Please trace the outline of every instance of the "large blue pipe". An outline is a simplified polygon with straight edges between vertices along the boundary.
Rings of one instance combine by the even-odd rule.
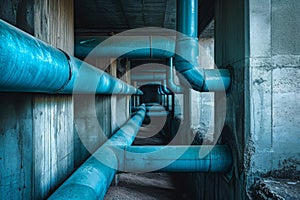
[[[117,170],[119,166],[120,162],[119,160],[124,160],[118,157],[118,155],[113,147],[117,146],[124,149],[127,146],[131,145],[145,117],[146,109],[144,105],[142,105],[137,113],[119,130],[105,143],[78,169],[50,196],[50,200],[57,200],[92,199],[103,199],[105,195],[107,190],[110,185]]]
[[[207,145],[199,145],[195,146],[191,145],[192,146],[130,146],[126,147],[124,158],[125,158],[124,162],[123,171],[130,172],[148,172],[152,171],[169,172],[227,172],[232,165],[232,155],[230,150],[228,146],[220,145],[213,146]]]
[[[2,20],[0,20],[0,71],[1,75],[0,80],[0,92],[31,92],[54,93],[64,93],[69,94],[73,92],[108,94],[142,94],[142,92],[120,80],[109,75],[103,71],[96,68],[75,58],[70,56],[59,50],[10,25]]]
[[[202,91],[204,85],[205,75],[202,69],[198,68],[199,65],[198,60],[199,51],[198,48],[198,0],[177,0],[177,31],[183,34],[178,34],[176,42],[176,53],[174,62],[176,70],[183,75],[186,81],[182,81],[189,85],[194,89],[198,91]]]
[[[147,59],[152,58],[168,58],[174,56],[175,45],[175,41],[174,36],[158,36],[160,35],[152,36],[138,36],[118,35],[110,38],[108,37],[77,37],[75,44],[76,45],[75,52],[75,56],[82,58],[88,57],[115,57],[138,58],[143,58]],[[148,32],[144,34],[149,34]],[[151,28],[149,31],[151,32]]]
[[[207,71],[202,68],[199,68],[198,57],[199,53],[198,38],[198,0],[177,0],[177,31],[181,33],[177,35],[175,55],[175,60],[174,62],[176,70],[185,78],[181,78],[181,83],[192,88],[197,91],[218,91],[227,90],[230,85],[230,74],[228,70],[220,70],[216,69]],[[178,90],[181,92],[180,87]]]

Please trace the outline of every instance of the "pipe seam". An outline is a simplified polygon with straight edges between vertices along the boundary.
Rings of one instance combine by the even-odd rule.
[[[71,58],[66,52],[59,48],[56,48],[59,50],[64,54],[67,60],[69,69],[69,78],[68,78],[63,86],[54,92],[55,93],[59,93],[65,89],[68,85],[72,79],[72,75],[73,75],[72,71],[71,62]]]

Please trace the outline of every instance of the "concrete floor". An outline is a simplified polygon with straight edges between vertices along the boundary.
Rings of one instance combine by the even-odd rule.
[[[110,187],[105,197],[105,200],[169,200],[178,199],[175,187],[172,178],[170,174],[162,173],[138,173],[140,174],[132,173],[124,173],[116,175],[119,180],[117,185],[114,185]]]
[[[116,175],[116,177],[108,191],[105,197],[105,200],[165,200],[184,199],[188,199],[184,193],[179,190],[181,184],[176,174],[172,173],[121,173]],[[162,132],[153,135],[153,133],[147,131],[147,128],[142,127],[137,136],[133,144],[134,145],[162,145],[166,144],[166,138],[164,137]],[[153,136],[147,138],[149,134]]]
[[[255,199],[265,200],[269,199],[282,200],[299,200],[300,198],[300,181],[298,180],[287,179],[271,178],[266,178],[259,181],[251,188],[252,190],[252,198]]]

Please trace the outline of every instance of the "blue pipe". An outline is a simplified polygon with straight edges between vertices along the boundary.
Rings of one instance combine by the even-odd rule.
[[[169,60],[170,64],[169,62],[169,68],[167,70],[166,75],[167,87],[171,89],[170,90],[174,93],[183,93],[185,92],[185,88],[184,87],[180,85],[176,85],[174,81],[174,74],[173,70],[174,66],[173,63],[173,59],[172,56]]]
[[[123,160],[116,152],[114,146],[117,145],[121,148],[125,148],[126,146],[131,145],[144,119],[146,111],[145,106],[146,105],[142,105],[136,115],[135,115],[103,145],[84,163],[51,195],[49,199],[51,200],[68,199],[72,200],[77,199],[103,199],[105,195],[107,190],[111,183],[120,163],[119,159]]]
[[[161,94],[166,95],[172,95],[173,94],[172,91],[170,91],[167,87],[167,85],[166,80],[163,80],[163,85],[160,85],[159,88],[159,92],[160,90]]]
[[[159,95],[163,95],[161,91],[160,87],[157,88],[157,92]]]
[[[176,52],[175,59],[174,63],[177,71],[183,75],[186,80],[181,79],[182,83],[189,86],[198,91],[202,91],[204,83],[205,77],[203,70],[199,68],[198,57],[199,54],[198,49],[198,0],[177,0],[177,31],[183,34],[178,34],[176,42]]]
[[[168,116],[168,112],[166,111],[162,111],[156,112],[150,111],[152,112],[148,112],[147,111],[146,116],[151,117],[167,117]]]
[[[134,81],[151,81],[149,80],[158,81],[162,81],[166,79],[166,75],[162,73],[133,73],[135,74],[131,74],[131,80]]]
[[[207,71],[203,69],[199,68],[198,57],[199,54],[198,49],[198,0],[177,0],[177,31],[181,33],[177,35],[175,55],[175,67],[178,72],[185,78],[180,79],[184,86],[189,87],[197,91],[218,91],[227,90],[230,85],[230,74],[228,70],[222,70],[221,72],[215,68],[215,71]]]
[[[0,92],[30,92],[53,93],[62,93],[69,94],[75,92],[107,94],[142,94],[142,92],[120,80],[113,77],[104,72],[65,53],[43,42],[7,23],[0,19],[0,69],[1,73],[0,84]]]
[[[190,146],[130,146],[126,147],[124,158],[124,167],[123,171],[130,172],[150,172],[154,171],[167,172],[226,172],[231,168],[233,160],[231,152],[228,146],[220,145],[213,146],[209,145],[194,145]]]
[[[138,58],[167,58],[173,56],[175,47],[174,37],[162,36],[121,36],[118,35],[110,38],[108,37],[87,37],[89,38],[81,37],[77,37],[76,40],[75,56],[82,58],[84,58],[88,56],[93,57],[93,56],[100,57],[115,57]]]
[[[202,91],[204,92],[217,91],[228,90],[231,84],[231,76],[229,70],[225,69],[204,69],[205,76],[205,80],[204,85]]]
[[[49,199],[103,199],[108,188],[112,181],[117,169],[121,171],[132,172],[161,171],[172,172],[176,171],[185,172],[227,172],[232,163],[232,157],[229,148],[225,146],[145,146],[141,147],[135,146],[130,146],[134,140],[139,129],[145,117],[146,111],[144,103],[138,112],[106,142],[77,170],[51,195]]]

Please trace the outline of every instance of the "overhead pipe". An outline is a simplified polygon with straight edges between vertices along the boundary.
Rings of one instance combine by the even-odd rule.
[[[75,51],[75,56],[82,58],[89,56],[104,57],[114,57],[137,58],[166,58],[170,57],[174,55],[175,45],[175,36],[149,36],[145,35],[137,36],[121,35],[117,35],[109,38],[97,37],[82,38],[78,37],[77,39]],[[149,34],[148,32],[143,34]],[[151,34],[151,29],[149,31]]]
[[[120,158],[116,152],[110,147],[116,146],[124,148],[131,145],[145,117],[146,110],[145,105],[141,105],[139,111],[107,141],[85,162],[51,195],[49,199],[52,200],[57,200],[61,199],[65,200],[70,199],[70,200],[77,199],[103,199],[109,187],[118,168],[119,163],[119,159],[123,160],[125,159]],[[100,158],[101,162],[98,159]]]
[[[1,72],[0,83],[0,92],[33,92],[50,93],[69,94],[75,92],[106,94],[142,94],[142,92],[120,80],[113,77],[101,70],[96,68],[69,55],[64,52],[49,45],[43,42],[7,23],[0,19],[0,68]]]
[[[172,56],[169,60],[169,67],[166,72],[166,81],[167,81],[166,83],[168,88],[170,88],[170,90],[174,93],[183,93],[185,92],[185,88],[184,87],[180,85],[176,85],[174,79],[174,73],[173,75],[174,71],[173,58]]]
[[[160,84],[157,88],[158,92],[158,94],[163,95],[165,95],[164,90],[163,92],[162,88]]]
[[[139,57],[148,58],[158,57],[159,58],[168,58],[175,57],[175,69],[185,78],[179,77],[185,87],[190,87],[195,90],[202,92],[215,91],[222,91],[227,90],[230,86],[230,72],[226,69],[216,69],[208,71],[199,67],[198,58],[199,53],[198,50],[198,0],[178,0],[177,7],[177,31],[182,34],[177,34],[176,41],[172,37],[162,36],[116,36],[101,43],[97,37],[78,42],[81,43],[76,49],[80,52],[82,48],[87,48],[90,50],[83,55],[87,55],[94,47],[95,49],[90,56],[118,57],[139,58]],[[184,93],[184,87],[175,85],[170,78],[167,78],[169,87],[174,93]],[[173,77],[173,74],[169,72],[169,77]],[[175,54],[173,53],[175,49]]]
[[[230,74],[228,70],[221,70],[216,69],[213,71],[209,71],[199,68],[198,57],[199,53],[198,46],[198,0],[177,0],[177,31],[181,33],[177,35],[176,41],[175,60],[174,62],[176,70],[184,77],[180,79],[185,86],[189,86],[193,89],[197,91],[218,91],[227,90],[230,85]]]
[[[168,112],[166,111],[154,112],[156,111],[153,112],[152,110],[151,112],[147,112],[146,115],[146,116],[151,117],[167,117],[168,116]]]
[[[95,56],[122,57],[137,58],[142,57],[149,58],[153,57],[168,58],[170,59],[170,68],[167,69],[166,78],[162,75],[154,74],[155,72],[149,74],[145,73],[137,75],[132,75],[132,80],[140,81],[155,80],[167,80],[167,85],[173,93],[184,93],[184,87],[174,83],[173,67],[173,58],[174,54],[169,52],[174,52],[175,48],[175,40],[161,36],[154,36],[151,40],[151,36],[138,36],[137,38],[133,36],[119,36],[106,42],[90,55]],[[192,88],[203,92],[224,90],[229,88],[230,84],[230,74],[228,70],[224,69],[214,69],[210,70],[198,68],[198,41],[196,37],[191,39],[192,38],[185,37],[179,34],[176,49],[177,53],[175,57],[176,63],[176,70],[180,72],[187,70],[183,75],[188,80],[187,84],[192,86]],[[78,56],[85,57],[90,52],[107,37],[99,39],[97,37],[93,37],[93,39],[88,39],[85,41],[80,41],[84,43],[77,48],[75,55]],[[85,56],[84,56],[77,52],[83,52],[86,51]],[[158,50],[159,47],[169,49],[167,50]],[[190,49],[193,49],[192,55],[188,54]],[[169,93],[164,87],[164,93]],[[190,63],[185,58],[192,60]],[[164,45],[167,47],[162,47],[158,45]],[[193,44],[191,46],[187,43]],[[183,30],[186,31],[187,27]],[[188,51],[185,51],[187,47]],[[186,69],[187,66],[189,70]]]
[[[157,105],[153,106],[146,106],[146,110],[147,112],[150,111],[165,111],[164,107],[160,105]],[[141,108],[139,107],[132,107],[132,111],[135,112],[136,112]]]
[[[166,75],[163,73],[134,73],[132,74],[131,75],[131,80],[134,81],[147,81],[151,80],[156,81],[162,81],[166,79]]]
[[[228,146],[222,145],[211,146],[211,145],[172,146],[168,145],[169,146],[129,146],[124,149],[126,149],[124,157],[123,167],[123,171],[130,172],[146,172],[150,171],[169,172],[214,172],[216,173],[223,172],[223,173],[228,171],[232,165],[233,160],[231,152]]]
[[[186,79],[186,84],[190,85],[192,88],[198,91],[202,91],[204,83],[205,75],[202,69],[198,68],[199,65],[198,60],[199,51],[198,50],[198,0],[177,0],[177,31],[181,33],[177,35],[176,41],[176,45],[175,49],[176,53],[174,62],[176,70]]]
[[[164,94],[168,95],[172,95],[174,93],[168,89],[167,85],[167,81],[165,80],[164,79],[163,84],[164,85],[160,86],[162,91],[165,93]]]

